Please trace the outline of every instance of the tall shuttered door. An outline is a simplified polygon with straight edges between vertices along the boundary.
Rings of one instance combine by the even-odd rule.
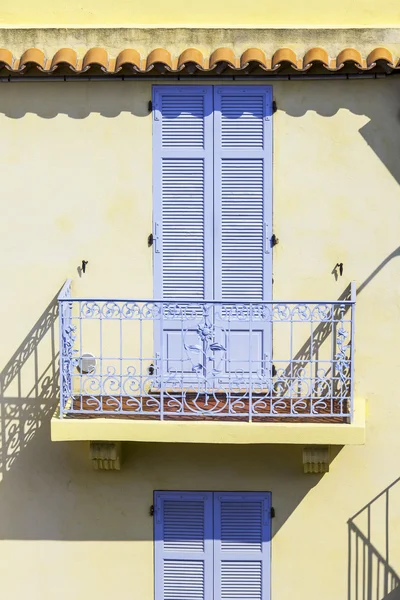
[[[270,493],[155,492],[155,600],[270,600]]]
[[[255,302],[272,299],[272,260],[269,240],[272,216],[272,99],[270,86],[154,86],[153,138],[154,202],[154,296],[167,300],[219,300],[223,302]],[[227,322],[216,323],[217,342],[228,350],[221,368],[221,384],[233,373],[265,373],[265,367],[270,361],[271,332],[267,326],[238,319],[227,326]],[[163,373],[186,373],[182,382],[197,378],[192,372],[193,366],[185,348],[200,348],[196,321],[180,323],[178,318],[164,323],[160,345],[163,349]],[[213,363],[204,361],[197,371],[209,378]]]
[[[269,597],[269,573],[270,505],[269,495],[259,493],[243,494],[237,493],[231,494],[215,493],[214,505],[214,600],[263,600]]]
[[[272,299],[272,267],[269,237],[272,217],[272,139],[271,118],[272,106],[271,89],[267,86],[215,86],[214,92],[214,298],[226,302],[255,302]],[[225,321],[216,322],[217,330],[225,332],[222,343],[227,350],[223,371],[219,380],[232,379],[236,373],[250,377],[250,372],[256,377],[264,375],[270,367],[272,334],[270,325],[258,318],[246,320],[241,317],[231,321],[228,329]]]
[[[272,158],[271,131],[271,93],[269,87],[249,86],[242,87],[218,86],[214,88],[214,183],[215,297],[224,301],[234,300],[238,302],[268,300],[271,292],[271,280],[270,249],[268,237],[268,228],[271,224]]]
[[[208,86],[162,86],[154,88],[153,157],[154,238],[154,297],[175,302],[179,300],[201,300],[213,297],[213,236],[209,224],[213,222],[213,137],[212,88]],[[196,318],[191,321],[165,316],[162,331],[156,322],[155,333],[155,351],[161,357],[159,369],[168,381],[171,373],[177,382],[180,373],[183,377],[181,386],[196,377],[185,347],[196,346],[198,342]]]
[[[269,300],[271,293],[271,255],[268,237],[272,219],[272,96],[270,86],[154,86],[154,134],[153,138],[155,267],[155,296],[167,299],[210,299],[244,301]]]
[[[155,600],[211,600],[213,596],[213,554],[212,493],[180,493],[158,492],[155,498]]]
[[[153,167],[155,258],[155,297],[170,300],[182,299],[199,300],[212,297],[212,270],[213,242],[212,235],[206,233],[206,224],[213,223],[212,209],[213,183],[212,173],[213,137],[212,87],[159,86],[154,88]]]

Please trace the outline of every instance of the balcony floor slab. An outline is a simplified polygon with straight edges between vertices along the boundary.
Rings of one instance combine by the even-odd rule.
[[[365,400],[356,398],[354,406],[354,418],[352,423],[338,422],[310,422],[310,418],[295,418],[296,422],[289,422],[287,416],[273,421],[263,418],[261,422],[228,421],[224,419],[218,420],[184,420],[180,418],[173,420],[151,420],[144,416],[140,419],[119,415],[91,418],[87,415],[65,416],[61,418],[56,414],[51,420],[51,436],[53,441],[86,441],[90,440],[105,441],[132,441],[143,442],[249,444],[317,444],[334,445],[365,444]]]

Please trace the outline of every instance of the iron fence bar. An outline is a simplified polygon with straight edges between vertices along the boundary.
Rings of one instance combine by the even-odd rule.
[[[354,420],[354,375],[355,341],[355,317],[356,295],[356,284],[353,280],[350,287],[351,299],[352,304],[351,307],[351,332],[350,365],[350,421],[353,422]]]
[[[252,389],[253,385],[252,376],[253,367],[252,362],[251,346],[253,330],[253,304],[251,304],[249,308],[249,418],[249,422],[252,422],[253,415],[252,414],[253,409],[252,402],[253,398]],[[262,334],[264,337],[264,330]]]
[[[164,420],[164,367],[163,336],[163,332],[164,312],[161,308],[160,315],[160,322],[158,330],[158,335],[159,341],[158,345],[159,351],[159,371],[160,393],[160,420]],[[183,397],[182,400],[183,403]]]
[[[59,370],[60,392],[60,418],[63,418],[64,414],[64,405],[65,401],[64,394],[64,358],[63,335],[64,330],[65,332],[64,315],[64,303],[58,302],[59,308],[59,324],[60,322],[59,331],[59,356],[60,366]]]

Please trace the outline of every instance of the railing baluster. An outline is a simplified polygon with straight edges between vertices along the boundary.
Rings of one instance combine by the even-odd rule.
[[[160,309],[160,322],[158,336],[159,334],[159,342],[158,346],[160,350],[159,352],[160,358],[160,419],[164,421],[164,337],[163,333],[164,327],[164,305],[161,301],[159,305]]]
[[[59,312],[59,359],[60,365],[59,369],[60,391],[60,418],[63,418],[64,414],[66,398],[65,397],[65,387],[64,364],[64,334],[65,330],[64,311],[64,303],[59,300],[58,302]]]
[[[249,405],[248,409],[249,415],[248,419],[250,423],[252,420],[252,408],[253,400],[252,389],[253,385],[252,376],[253,365],[252,364],[252,345],[253,323],[253,304],[249,304],[249,341],[248,345],[249,351],[249,389],[248,391]]]
[[[350,421],[353,422],[354,420],[354,357],[355,335],[355,318],[356,296],[356,283],[351,281],[351,303],[350,307],[351,323],[351,331],[350,366]]]
[[[79,354],[80,368],[82,365],[83,345],[83,340],[82,307],[82,302],[78,302],[78,306],[79,314],[78,312],[79,335]],[[80,375],[77,385],[79,381],[79,403],[81,410],[83,410],[84,400],[84,396],[83,379]]]
[[[123,371],[124,367],[123,362],[123,333],[122,320],[123,316],[121,309],[119,312],[119,393],[120,391],[119,398],[121,412],[123,409]]]

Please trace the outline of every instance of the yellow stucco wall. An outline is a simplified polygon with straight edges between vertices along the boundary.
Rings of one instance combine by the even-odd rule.
[[[301,448],[288,446],[219,446],[217,452],[215,446],[138,444],[125,447],[125,460],[122,472],[92,472],[88,459],[88,446],[82,443],[50,443],[48,428],[45,424],[30,442],[25,442],[0,486],[0,507],[3,515],[0,526],[2,557],[0,573],[3,597],[21,600],[27,596],[35,600],[77,600],[119,598],[123,600],[153,600],[153,519],[148,515],[155,489],[213,490],[271,490],[276,514],[273,524],[272,557],[272,600],[347,599],[347,580],[349,565],[352,580],[360,576],[367,560],[360,542],[357,568],[353,538],[350,566],[348,556],[348,519],[398,476],[398,464],[385,464],[387,447],[394,448],[392,436],[375,455],[373,448],[346,447],[333,460],[330,473],[322,478],[316,475],[306,476],[301,473]],[[390,564],[397,569],[400,561],[400,484],[396,484],[390,496]],[[373,505],[371,542],[380,554],[385,555],[385,504],[382,499]],[[355,524],[366,535],[364,512]],[[351,592],[350,600],[359,600],[355,592]],[[372,582],[376,582],[376,569],[374,565]]]
[[[273,600],[299,599],[358,600],[352,590],[347,597],[347,520],[398,477],[400,406],[396,389],[399,368],[400,310],[400,166],[399,80],[275,82],[273,92],[279,108],[274,117],[274,229],[281,243],[274,249],[274,297],[278,299],[336,299],[352,279],[359,289],[356,316],[356,395],[368,399],[367,445],[335,450],[330,473],[323,477],[302,475],[301,447],[127,444],[121,473],[92,473],[86,443],[51,443],[49,422],[57,403],[57,324],[51,302],[66,276],[74,276],[74,292],[81,295],[152,296],[151,253],[146,240],[151,228],[151,118],[146,107],[151,95],[151,83],[43,83],[3,84],[0,93],[1,276],[0,303],[2,318],[0,356],[3,397],[1,402],[0,573],[2,597],[18,600],[28,596],[33,600],[109,598],[152,600],[152,519],[147,516],[154,489],[271,490],[277,514],[274,524],[272,571]],[[400,483],[390,493],[390,565],[400,571]],[[374,505],[370,546],[385,554],[385,512],[380,499]],[[344,262],[344,275],[336,281],[331,272],[337,262]],[[83,258],[89,260],[87,274],[80,278],[76,270]],[[365,534],[364,512],[355,526]],[[353,552],[349,571],[355,569]]]
[[[136,24],[143,25],[159,24],[166,25],[219,25],[226,27],[233,25],[246,26],[255,24],[260,25],[302,25],[308,27],[317,27],[322,25],[339,26],[379,26],[400,24],[400,10],[397,2],[393,0],[380,4],[370,0],[348,2],[341,0],[334,2],[311,0],[307,3],[260,1],[246,4],[239,0],[231,0],[230,4],[208,1],[187,3],[182,0],[166,3],[160,0],[145,4],[138,1],[120,0],[114,3],[103,0],[70,0],[66,2],[58,0],[37,3],[33,5],[29,0],[20,0],[20,2],[4,4],[1,11],[0,24],[7,25],[23,24],[32,25],[67,25],[80,24],[89,26],[98,25]]]

